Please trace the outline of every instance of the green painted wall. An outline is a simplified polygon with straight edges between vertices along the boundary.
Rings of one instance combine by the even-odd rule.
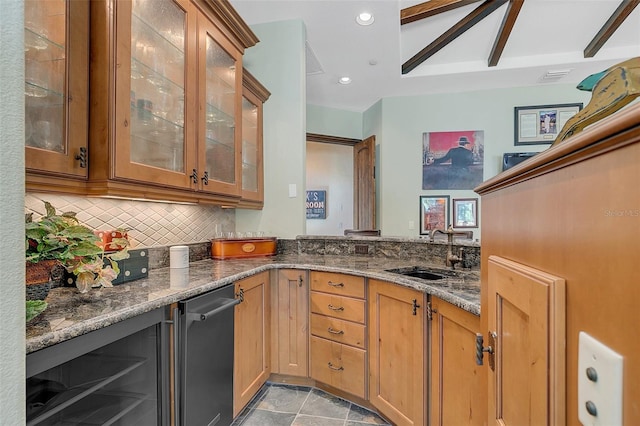
[[[257,45],[246,50],[243,61],[245,67],[272,93],[264,107],[264,127],[263,131],[264,153],[265,203],[262,211],[236,209],[236,229],[240,231],[251,231],[260,230],[282,238],[292,238],[305,232],[305,191],[306,125],[306,89],[305,50],[306,30],[301,19],[256,25],[251,28],[261,41]],[[289,184],[296,185],[297,195],[294,199],[289,197]]]
[[[0,149],[2,153],[0,157],[0,204],[0,231],[3,243],[2,256],[0,260],[0,275],[3,281],[0,290],[0,296],[2,300],[2,321],[0,321],[0,340],[2,347],[0,354],[0,375],[2,382],[0,389],[0,426],[11,426],[25,423],[25,336],[24,235],[24,84],[23,1],[2,2],[2,11],[0,17],[0,91],[2,98],[0,105]]]
[[[356,139],[362,139],[362,130],[363,114],[358,112],[349,111],[307,104],[306,107],[307,132],[312,133]]]
[[[514,146],[514,106],[524,106],[582,102],[586,105],[590,99],[590,93],[577,90],[571,85],[540,86],[459,93],[404,97],[394,97],[382,99],[381,107],[377,104],[364,114],[367,128],[365,134],[376,132],[379,155],[379,182],[380,190],[378,200],[380,212],[379,222],[383,235],[419,236],[419,195],[448,195],[452,198],[480,198],[471,190],[422,190],[422,132],[472,130],[483,130],[485,142],[484,165],[484,180],[491,178],[500,172],[503,152],[540,152],[550,145]],[[409,221],[414,221],[414,229],[409,229]],[[480,234],[479,229],[473,229],[477,239]],[[376,119],[381,121],[376,128]]]

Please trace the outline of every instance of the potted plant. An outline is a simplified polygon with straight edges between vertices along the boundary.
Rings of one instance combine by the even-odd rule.
[[[49,202],[45,202],[46,215],[34,222],[31,214],[26,215],[25,233],[26,237],[25,244],[27,270],[33,265],[37,265],[43,262],[60,264],[76,276],[76,285],[80,292],[84,293],[93,287],[111,287],[113,281],[119,273],[117,261],[128,258],[127,246],[129,242],[125,239],[115,239],[107,246],[99,246],[102,240],[89,228],[79,223],[74,212],[66,212],[58,215],[56,210]],[[112,244],[125,247],[121,250],[109,253],[105,252]],[[30,274],[27,272],[28,282]]]

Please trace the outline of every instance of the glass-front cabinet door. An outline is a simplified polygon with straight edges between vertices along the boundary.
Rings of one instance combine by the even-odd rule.
[[[147,181],[156,184],[180,187],[189,187],[192,181],[191,170],[195,163],[195,153],[189,141],[193,141],[195,126],[189,122],[189,96],[193,96],[195,85],[193,76],[189,71],[193,68],[195,55],[191,54],[189,44],[195,42],[195,17],[190,2],[179,0],[135,0],[116,2],[118,21],[118,66],[116,72],[116,119],[117,123],[115,149],[115,177]],[[131,46],[123,46],[124,42]]]
[[[267,89],[251,74],[247,70],[243,70],[242,124],[242,198],[240,202],[240,207],[251,208],[262,208],[264,196],[263,159],[263,104],[270,95]]]
[[[226,38],[213,24],[201,17],[199,21],[199,106],[199,133],[198,137],[199,147],[199,164],[200,188],[204,191],[230,195],[240,195],[241,170],[240,159],[240,125],[239,120],[241,116],[238,98],[242,92],[241,56]]]
[[[88,110],[88,54],[89,2],[54,0],[42,1],[24,0],[25,103],[25,130],[26,170],[67,177],[87,178]]]

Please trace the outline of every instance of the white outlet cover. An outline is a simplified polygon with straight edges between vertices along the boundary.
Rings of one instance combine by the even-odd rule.
[[[585,426],[615,426],[622,425],[623,375],[623,357],[585,332],[579,332],[578,372],[578,412],[580,422]],[[596,416],[590,415],[585,406],[589,400],[595,405],[597,412]],[[598,376],[596,381],[589,380],[586,372],[589,367],[594,368]]]

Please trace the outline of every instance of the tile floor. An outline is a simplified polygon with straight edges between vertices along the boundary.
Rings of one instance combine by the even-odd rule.
[[[329,394],[316,388],[301,386],[287,385],[267,382],[235,420],[232,426],[351,426],[378,425],[390,425],[375,413],[348,401]]]

